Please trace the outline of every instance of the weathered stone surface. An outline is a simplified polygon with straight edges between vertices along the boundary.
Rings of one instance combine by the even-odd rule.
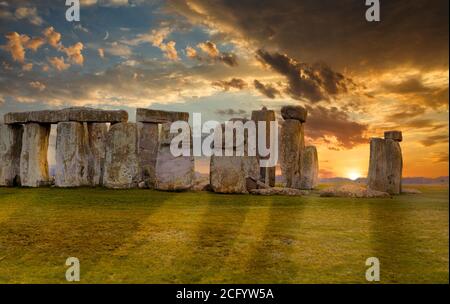
[[[153,188],[155,187],[155,177],[156,163],[159,145],[159,128],[158,124],[150,123],[137,123],[138,128],[139,144],[139,161],[142,175],[141,180],[145,182],[146,187]]]
[[[161,139],[158,150],[155,171],[155,188],[159,190],[174,191],[181,191],[190,189],[194,185],[195,175],[194,167],[195,168],[194,158],[190,152],[190,156],[174,156],[171,151],[170,148],[171,139],[177,136],[179,134],[170,133],[170,123],[166,123],[161,125]],[[182,149],[187,149],[192,152],[190,144],[191,140],[191,135],[186,133],[185,144]]]
[[[56,166],[55,185],[58,187],[76,187],[89,185],[88,173],[89,161],[89,142],[87,130],[81,122],[62,122],[57,124],[56,151]]]
[[[22,145],[23,126],[19,125],[15,126],[0,124],[0,186],[11,186],[20,185],[20,157]]]
[[[300,168],[301,162],[300,162],[304,148],[304,130],[303,125],[299,120],[288,119],[283,122],[280,132],[279,149],[279,162],[284,182],[288,188],[300,188]]]
[[[255,189],[250,191],[251,194],[260,195],[264,195],[268,196],[273,195],[297,196],[307,195],[308,193],[305,191],[297,189],[280,187],[272,187],[274,188],[259,189]]]
[[[402,191],[402,170],[403,166],[402,153],[401,148],[399,142],[391,139],[385,139],[386,155],[386,161],[387,185],[386,192],[393,194],[400,194]]]
[[[138,108],[136,111],[136,122],[155,123],[164,123],[178,121],[188,121],[189,117],[189,112],[179,112],[169,111],[157,110],[142,108]]]
[[[104,178],[103,182],[106,187],[116,189],[137,187],[140,176],[138,156],[138,135],[136,123],[118,123],[111,126],[107,134],[105,166],[104,173]]]
[[[306,122],[307,114],[307,110],[304,108],[300,106],[283,106],[281,109],[281,114],[284,120],[292,119],[297,120],[303,123]]]
[[[106,144],[108,129],[107,125],[104,123],[88,123],[87,126],[88,133],[89,151],[89,165],[88,174],[90,185],[94,186],[98,186],[103,185],[103,181],[104,169],[106,153]]]
[[[385,132],[384,133],[384,138],[387,139],[391,139],[400,142],[402,141],[402,132],[400,131],[387,131]]]
[[[300,189],[310,190],[315,188],[318,182],[318,178],[319,166],[317,150],[315,146],[307,146],[304,150],[301,162],[301,174]]]
[[[247,180],[248,176],[254,180],[259,180],[259,163],[257,157],[253,156],[218,156],[212,155],[210,163],[210,184],[213,191],[220,193],[248,193],[247,184]]]
[[[123,110],[103,110],[85,107],[74,107],[58,110],[48,110],[25,112],[12,112],[4,115],[4,120],[6,124],[28,123],[32,122],[49,124],[53,124],[61,122],[75,121],[80,122],[109,122],[113,123],[118,122],[126,122],[128,119],[128,113]]]
[[[46,124],[46,125],[34,123],[29,123],[24,125],[24,130],[22,142],[22,149],[20,159],[20,175],[21,185],[27,187],[37,187],[49,184],[49,174],[47,158],[48,145],[49,143],[50,125]]]
[[[257,130],[256,138],[260,139],[258,122],[262,121],[266,123],[265,137],[266,147],[270,147],[270,122],[276,120],[275,113],[273,110],[268,110],[265,106],[260,110],[252,111],[251,119],[256,122],[256,132]],[[275,186],[275,166],[271,167],[260,167],[260,180],[267,185],[272,187]],[[257,150],[257,155],[262,159],[268,159],[269,156],[263,158],[260,154],[261,154],[258,148],[259,144],[258,140],[256,144]]]
[[[400,194],[402,185],[402,154],[400,146],[397,141],[390,139],[372,138],[370,141],[370,154],[368,178],[368,188],[375,190],[385,192],[392,194]]]
[[[232,144],[233,152],[235,152],[237,148],[243,149],[244,155],[248,155],[248,146],[249,140],[255,141],[255,150],[256,148],[256,125],[254,134],[255,138],[249,138],[248,127],[244,132],[243,136],[237,136],[236,128],[232,128],[240,121],[245,129],[245,124],[250,120],[243,118],[231,118],[228,122],[220,124],[216,129],[215,132],[221,132],[222,136],[221,135],[222,142],[220,148],[224,150],[228,148],[231,152],[231,145],[230,148],[226,146],[226,124],[230,124],[228,128],[231,128],[233,132],[233,140]],[[213,146],[215,148],[219,148],[215,140]],[[255,152],[256,155],[256,149]],[[225,151],[224,154],[225,156]]]
[[[375,190],[369,188],[363,185],[357,184],[341,184],[343,185],[338,185],[331,187],[325,189],[320,191],[320,197],[343,197],[364,198],[371,198],[390,197],[389,193]]]

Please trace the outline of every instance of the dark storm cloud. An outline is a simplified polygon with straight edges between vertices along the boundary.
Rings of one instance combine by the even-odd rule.
[[[448,22],[449,0],[423,0],[409,1],[399,0],[381,1],[381,22],[367,22],[365,18],[367,7],[364,0],[300,0],[243,0],[239,1],[229,0],[171,0],[168,5],[169,9],[185,16],[195,23],[216,27],[231,37],[240,36],[253,42],[260,48],[276,49],[306,62],[314,62],[320,59],[340,70],[346,67],[364,70],[371,68],[379,69],[405,65],[414,65],[428,68],[448,66]]]
[[[306,63],[299,62],[296,60],[278,52],[270,53],[264,50],[257,50],[257,57],[260,61],[269,66],[275,71],[286,77],[288,84],[287,92],[292,98],[300,100],[307,100],[313,102],[317,102],[323,100],[329,100],[331,96],[341,93],[347,92],[347,88],[346,84],[347,80],[343,75],[332,70],[324,64],[315,64],[311,65]]]
[[[278,95],[278,96],[281,95],[280,91],[269,84],[264,84],[259,81],[255,79],[254,82],[254,87],[261,93],[267,97],[273,99]]]
[[[224,80],[212,82],[212,85],[216,87],[218,87],[226,91],[230,90],[232,88],[236,89],[241,90],[247,87],[247,83],[243,80],[238,78],[233,78],[229,80]]]
[[[385,117],[387,122],[394,122],[399,120],[403,120],[415,117],[425,113],[426,108],[422,106],[418,105],[402,105],[395,113],[388,115]]]
[[[437,135],[429,136],[429,137],[425,139],[420,141],[422,145],[427,146],[425,147],[432,146],[438,144],[445,143],[443,144],[448,144],[449,140],[448,135],[442,134],[444,135]]]
[[[311,106],[307,106],[308,114],[307,121],[305,124],[305,134],[306,134],[313,139],[317,139],[329,137],[335,137],[340,147],[348,149],[358,145],[367,143],[367,139],[365,136],[368,126],[351,120],[347,113],[335,107],[327,108],[320,106],[313,107]]]

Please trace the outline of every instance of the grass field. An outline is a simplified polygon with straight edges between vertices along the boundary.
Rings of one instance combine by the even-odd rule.
[[[66,257],[75,256],[81,261],[81,283],[365,283],[365,262],[368,257],[378,257],[381,264],[381,283],[449,283],[449,207],[448,188],[437,186],[417,186],[424,193],[417,195],[403,195],[390,199],[351,199],[321,198],[316,195],[301,197],[267,197],[244,195],[220,195],[209,193],[170,193],[146,190],[66,189],[47,188],[33,189],[0,188],[0,283],[65,283]]]

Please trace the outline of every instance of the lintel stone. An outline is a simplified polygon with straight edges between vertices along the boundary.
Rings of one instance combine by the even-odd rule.
[[[157,110],[141,108],[137,108],[136,113],[136,121],[146,123],[165,123],[177,121],[188,121],[189,117],[189,112],[179,112],[169,111]]]

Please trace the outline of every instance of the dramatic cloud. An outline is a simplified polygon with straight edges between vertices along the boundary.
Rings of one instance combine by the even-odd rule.
[[[42,91],[47,87],[44,84],[38,81],[33,81],[29,83],[31,87],[40,91]]]
[[[39,37],[35,37],[35,38],[30,39],[25,45],[26,48],[30,49],[35,52],[38,49],[45,43],[45,40],[43,38]]]
[[[323,100],[329,100],[331,96],[347,92],[346,78],[341,74],[333,71],[327,66],[323,64],[318,64],[310,65],[305,63],[301,63],[291,58],[284,54],[277,53],[272,53],[262,50],[257,50],[257,58],[269,66],[274,70],[287,78],[288,82],[287,92],[292,98],[300,100],[307,100],[313,102],[317,102]]]
[[[212,83],[213,86],[218,87],[226,91],[230,90],[232,88],[236,89],[241,90],[247,87],[247,83],[244,80],[236,78],[232,78],[232,79],[228,81],[222,80],[224,81],[216,81]]]
[[[99,56],[100,58],[104,58],[105,54],[104,56],[104,49],[103,48],[99,48],[98,51]]]
[[[368,140],[364,135],[368,128],[367,125],[356,122],[351,120],[348,114],[334,107],[328,108],[321,106],[312,107],[307,105],[308,116],[305,125],[305,134],[313,139],[324,139],[329,141],[329,138],[334,138],[337,142],[337,146],[350,149],[360,144],[367,144]]]
[[[24,44],[28,42],[30,38],[26,35],[21,35],[16,32],[12,32],[5,35],[6,39],[8,40],[6,45],[1,47],[4,49],[10,52],[11,55],[14,61],[17,61],[21,63],[24,63],[25,59],[25,51]]]
[[[32,24],[37,26],[42,25],[43,21],[43,19],[38,15],[37,10],[36,8],[26,7],[20,7],[16,9],[15,14],[14,14],[17,19],[25,19],[29,21]]]
[[[363,71],[370,69],[385,69],[412,63],[425,68],[448,66],[448,44],[449,40],[448,23],[449,0],[418,0],[413,2],[398,0],[383,1],[381,22],[367,22],[364,17],[367,8],[364,1],[344,0],[306,1],[284,0],[275,1],[261,0],[256,5],[254,0],[241,0],[237,5],[235,1],[223,0],[172,0],[167,3],[167,9],[188,18],[193,24],[199,24],[218,31],[223,39],[236,41],[243,44],[250,44],[256,48],[278,49],[290,57],[298,58],[305,62],[315,62],[319,60],[326,62],[339,70],[346,68]]]
[[[47,39],[48,44],[55,48],[59,49],[61,48],[61,44],[60,40],[61,38],[61,34],[58,32],[52,27],[47,27],[43,32],[44,37]]]
[[[424,146],[431,146],[444,143],[444,144],[448,144],[449,140],[449,139],[448,135],[443,134],[441,135],[437,135],[429,136],[425,139],[420,141]]]
[[[83,49],[83,44],[80,42],[77,43],[67,48],[63,47],[63,50],[66,54],[71,62],[76,63],[74,64],[82,65],[84,61],[84,58],[81,52]]]
[[[235,54],[228,52],[221,52],[218,48],[216,44],[210,41],[206,41],[198,44],[197,46],[205,56],[201,56],[194,48],[190,47],[186,47],[186,55],[188,58],[195,59],[206,62],[221,62],[231,67],[235,67],[238,66],[237,56]]]
[[[272,85],[268,84],[265,85],[259,81],[255,79],[254,81],[254,85],[257,90],[264,95],[269,98],[274,99],[278,94],[278,96],[281,95],[280,91],[273,87]]]
[[[65,62],[63,57],[62,56],[60,57],[55,57],[49,58],[49,62],[53,67],[59,71],[62,71],[68,69],[70,66],[70,64],[66,63]]]
[[[411,105],[402,105],[398,107],[397,108],[395,112],[395,113],[387,115],[386,117],[386,121],[391,122],[391,121],[395,122],[396,121],[403,120],[415,117],[424,114],[426,110],[426,108],[422,106],[413,104]]]

